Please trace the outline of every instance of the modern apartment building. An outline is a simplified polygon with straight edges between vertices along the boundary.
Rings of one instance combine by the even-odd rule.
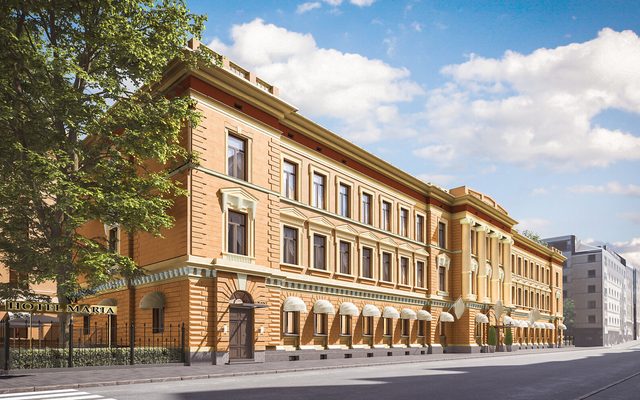
[[[564,293],[563,297],[574,301],[575,309],[575,322],[568,325],[567,335],[574,336],[576,346],[606,346],[636,339],[638,326],[636,269],[623,258],[605,245],[595,246],[580,242],[573,234],[544,240],[561,251],[567,258],[563,271]]]
[[[186,323],[192,357],[217,362],[285,360],[429,353],[443,352],[478,352],[487,342],[487,325],[513,326],[515,341],[531,348],[560,344],[562,321],[562,253],[518,234],[513,228],[516,222],[493,198],[465,187],[443,190],[396,168],[301,115],[295,107],[280,98],[276,88],[223,57],[223,66],[194,69],[177,61],[168,66],[162,90],[192,97],[203,117],[200,126],[185,128],[182,140],[188,151],[199,153],[199,163],[179,165],[171,175],[187,190],[190,196],[178,198],[171,212],[176,224],[159,238],[143,234],[129,235],[117,228],[95,222],[86,228],[87,234],[106,236],[117,251],[132,256],[147,274],[130,282],[120,279],[98,288],[98,295],[85,300],[93,304],[102,302],[118,306],[118,320],[153,325],[155,331],[170,323]],[[452,305],[460,298],[465,302],[465,313],[455,318]],[[507,312],[496,317],[494,306],[500,300]],[[191,50],[201,45],[191,41]]]

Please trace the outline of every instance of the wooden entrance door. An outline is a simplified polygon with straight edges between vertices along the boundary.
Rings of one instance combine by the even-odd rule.
[[[249,308],[230,306],[230,341],[229,356],[231,361],[236,360],[252,360],[254,356],[253,353],[253,309]]]

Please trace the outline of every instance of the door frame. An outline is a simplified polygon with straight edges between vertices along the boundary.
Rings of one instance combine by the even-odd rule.
[[[255,360],[255,342],[254,344],[255,336],[254,330],[255,320],[255,314],[254,307],[246,306],[239,304],[230,304],[229,311],[229,362],[236,361],[251,361]],[[248,330],[249,334],[247,340],[247,349],[250,353],[250,357],[244,358],[232,358],[231,353],[231,336],[234,331],[232,328],[232,324],[231,315],[233,309],[240,309],[248,311],[248,318],[247,320],[249,325]]]

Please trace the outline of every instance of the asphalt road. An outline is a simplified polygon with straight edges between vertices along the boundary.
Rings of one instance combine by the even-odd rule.
[[[640,346],[627,349],[599,349],[571,352],[535,354],[393,365],[277,374],[144,384],[82,389],[98,397],[122,400],[160,399],[185,400],[212,399],[258,399],[262,400],[317,399],[371,400],[376,399],[422,399],[426,398],[447,399],[587,399],[591,400],[618,399],[640,399]]]

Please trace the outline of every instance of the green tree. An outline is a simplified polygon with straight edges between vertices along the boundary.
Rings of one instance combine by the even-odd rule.
[[[573,327],[575,320],[575,305],[573,299],[563,298],[563,319],[564,317],[563,323],[569,328]]]
[[[195,66],[206,60],[207,54],[185,50],[187,38],[201,36],[205,17],[190,13],[183,0],[95,0],[9,1],[0,3],[0,172],[0,261],[20,273],[28,273],[31,283],[55,280],[59,302],[64,304],[74,299],[80,291],[77,277],[84,276],[95,285],[117,275],[130,276],[137,268],[129,257],[109,252],[105,239],[83,237],[78,231],[87,221],[98,220],[106,224],[118,224],[127,232],[150,232],[157,235],[174,223],[166,211],[172,206],[171,197],[182,193],[167,171],[190,158],[179,144],[180,132],[186,124],[197,124],[198,116],[188,97],[163,91],[162,83],[163,72],[170,60],[180,60]],[[4,291],[5,298],[19,293],[14,288]],[[150,164],[165,167],[149,168]]]
[[[497,344],[497,334],[496,329],[494,326],[490,326],[488,329],[488,336],[487,341],[488,345],[492,346],[496,346]]]
[[[513,339],[512,328],[507,326],[506,331],[504,342],[505,345],[510,346],[513,344]]]

